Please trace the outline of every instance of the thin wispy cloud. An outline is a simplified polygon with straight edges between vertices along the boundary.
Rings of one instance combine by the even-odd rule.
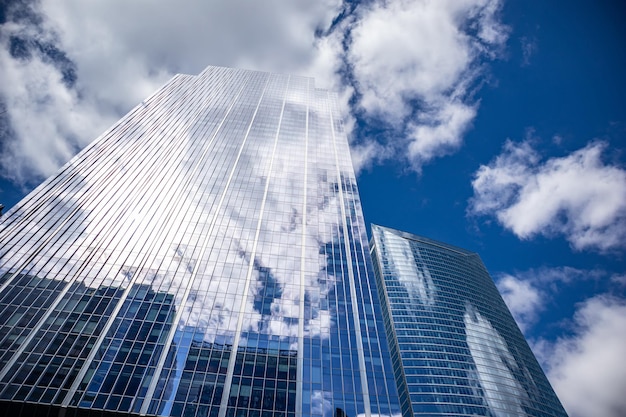
[[[522,53],[522,61],[521,66],[527,66],[531,65],[532,58],[534,54],[538,52],[538,42],[536,38],[532,37],[525,37],[525,36],[519,39]]]

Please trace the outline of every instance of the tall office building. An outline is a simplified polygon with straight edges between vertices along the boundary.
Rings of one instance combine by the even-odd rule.
[[[372,229],[371,249],[377,283],[381,297],[385,326],[388,335],[397,386],[404,416],[542,416],[567,416],[478,255],[469,251],[399,231],[374,225]]]
[[[134,109],[2,217],[0,227],[0,409],[5,415],[94,416],[120,415],[293,417],[298,416],[396,416],[400,411],[359,200],[347,142],[333,95],[315,88],[310,78],[210,67],[197,76],[178,75]]]

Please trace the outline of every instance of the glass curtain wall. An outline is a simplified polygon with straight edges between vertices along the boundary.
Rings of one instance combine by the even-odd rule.
[[[394,370],[404,416],[534,416],[538,417],[567,416],[478,255],[465,250],[400,231],[373,225],[371,247],[377,284],[382,301],[385,326],[389,338]]]
[[[66,409],[66,416],[111,412],[169,416],[392,416],[400,412],[355,178],[334,94],[316,88],[309,78],[208,66],[199,76],[178,75],[130,112],[0,219],[0,404],[13,415],[47,407],[51,410]]]

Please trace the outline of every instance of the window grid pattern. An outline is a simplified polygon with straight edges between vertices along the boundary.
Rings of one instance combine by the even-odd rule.
[[[309,78],[209,67],[198,76],[179,75],[139,105],[1,218],[0,229],[0,361],[0,401],[52,404],[74,410],[94,410],[168,416],[273,416],[396,415],[400,412],[370,259],[362,213],[348,146],[334,95],[316,88]]]
[[[395,230],[373,225],[371,242],[378,287],[384,301],[383,315],[387,333],[391,341],[391,349],[396,381],[404,414],[417,416],[452,415],[517,416],[566,416],[565,412],[479,257],[475,253]]]

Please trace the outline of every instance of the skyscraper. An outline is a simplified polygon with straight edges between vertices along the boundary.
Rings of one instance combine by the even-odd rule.
[[[210,67],[197,76],[178,75],[130,112],[2,217],[0,228],[0,409],[7,415],[101,416],[123,414],[190,416],[348,416],[397,415],[400,411],[350,154],[333,94],[316,88],[310,78]]]
[[[372,230],[371,250],[396,380],[404,416],[436,415],[515,416],[567,416],[478,255],[469,251],[400,231],[373,225]]]

